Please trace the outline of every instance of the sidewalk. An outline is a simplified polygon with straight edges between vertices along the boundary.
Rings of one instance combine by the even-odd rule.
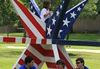
[[[96,50],[88,49],[66,49],[66,51],[76,51],[87,52],[96,53],[100,53],[100,50]]]
[[[100,53],[100,50],[96,50],[88,49],[66,49],[66,51],[76,51],[87,52],[96,53]],[[9,46],[6,48],[11,49],[25,49],[25,47],[15,47]]]

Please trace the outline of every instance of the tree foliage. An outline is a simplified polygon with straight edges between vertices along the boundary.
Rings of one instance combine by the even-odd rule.
[[[99,9],[100,5],[100,0],[89,0],[85,7],[80,15],[80,18],[95,18],[98,12],[100,12],[100,7]],[[51,5],[52,3],[51,8],[51,9],[55,11],[59,5],[60,5],[61,1],[64,1],[62,0],[48,0],[51,1]],[[84,0],[70,0],[70,2],[68,8],[69,9],[70,9],[76,5],[80,2]],[[42,8],[42,4],[44,0],[35,0],[38,5],[41,10]],[[21,0],[26,4],[28,3],[27,7],[29,4],[28,0],[23,1],[24,0]]]
[[[99,14],[100,14],[100,0],[98,0],[96,4],[97,8],[98,9],[96,9]]]
[[[85,6],[79,17],[80,18],[93,18],[94,19],[95,18],[97,14],[96,5],[97,0],[89,0],[87,4]],[[77,4],[83,0],[70,0],[69,9],[73,7]]]
[[[1,12],[0,17],[0,25],[3,26],[8,25],[14,22],[18,19],[16,13],[15,14],[14,10],[13,6],[12,6],[10,1],[8,0],[1,0],[0,5],[0,14]]]
[[[18,18],[15,12],[15,10],[11,4],[10,0],[0,0],[0,26],[2,26],[17,23],[15,22],[19,23],[18,20]],[[88,17],[86,18],[91,18],[89,17],[93,18],[98,14],[96,13],[100,13],[100,7],[99,9],[100,5],[100,0],[89,0],[89,1],[83,10],[80,16],[80,17],[84,18]],[[50,0],[52,5],[51,4],[51,9],[55,11],[60,4],[62,0]],[[69,6],[68,9],[70,9],[83,0],[70,0]],[[30,7],[29,0],[18,0],[29,9]],[[42,9],[42,4],[44,0],[35,0],[40,9]]]
[[[89,0],[81,14],[81,16],[83,16],[85,18],[91,18],[95,19],[95,18],[97,14],[96,8],[96,4],[97,0]]]

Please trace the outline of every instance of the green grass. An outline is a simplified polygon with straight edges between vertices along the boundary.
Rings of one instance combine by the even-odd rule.
[[[9,44],[5,43],[0,43],[0,47],[12,46],[16,46],[14,47],[18,46],[16,47],[20,46],[18,47],[22,46],[20,47],[26,47],[27,44],[22,43],[24,44],[18,43],[7,43]]]
[[[74,33],[76,34],[70,34],[69,36],[69,40],[80,41],[100,41],[100,34],[80,34]]]
[[[18,50],[14,49],[12,49],[0,48],[0,69],[11,69],[12,67],[19,57],[23,50],[19,49],[20,50],[16,49]],[[5,65],[6,65],[6,66],[5,67]]]
[[[9,37],[23,37],[24,33],[9,33]],[[0,36],[7,36],[7,33],[0,33]]]
[[[7,49],[7,46],[11,46],[20,47],[26,47],[27,44],[23,44],[17,43],[16,44],[12,43],[13,44],[9,43],[0,43],[0,69],[11,69],[20,56],[24,49]],[[45,63],[44,66],[41,68],[44,69],[47,67]],[[6,65],[6,66],[5,67],[5,65]]]
[[[22,44],[18,43],[14,44],[13,42],[13,44],[9,43],[0,43],[0,61],[1,65],[0,63],[0,69],[11,69],[12,68],[14,64],[20,56],[21,52],[22,54],[23,49],[8,49],[5,47],[9,46],[24,47],[26,47],[27,44]],[[70,55],[71,59],[75,66],[75,59],[79,57],[83,57],[85,60],[85,65],[89,67],[91,69],[99,69],[100,67],[100,53],[98,54],[99,53],[94,53],[80,52],[74,52],[68,51],[69,55]],[[70,46],[72,47],[65,47],[71,49],[76,49],[76,47],[74,46]],[[46,64],[43,64],[45,65],[41,68],[43,69],[47,69],[46,66]],[[98,49],[95,47],[88,47],[88,49],[95,48],[93,49]],[[79,49],[83,49],[83,47],[79,47]],[[85,50],[87,47],[84,47]],[[98,47],[99,49],[100,51],[100,47]],[[77,47],[78,49],[78,46]]]
[[[100,34],[90,34],[78,33],[71,34],[73,33],[69,34],[69,40],[80,41],[100,41]],[[23,37],[24,33],[9,33],[9,37]],[[7,36],[7,33],[0,33],[0,36]],[[27,36],[28,36],[28,35],[27,34]]]
[[[100,69],[100,53],[92,53],[78,52],[74,52],[68,51],[68,53],[72,54],[70,55],[71,59],[75,66],[75,59],[78,57],[83,57],[85,61],[85,65],[89,67],[89,69]]]

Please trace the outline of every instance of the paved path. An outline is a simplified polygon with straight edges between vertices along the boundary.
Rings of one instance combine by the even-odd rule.
[[[87,52],[96,53],[100,53],[100,50],[96,50],[88,49],[66,49],[66,51],[78,51]]]
[[[11,49],[25,49],[25,47],[19,47],[9,46],[6,48]]]
[[[66,49],[66,51],[78,51],[87,52],[96,53],[100,53],[100,50],[96,50],[88,49]],[[11,49],[25,49],[25,47],[15,47],[9,46],[6,48]]]

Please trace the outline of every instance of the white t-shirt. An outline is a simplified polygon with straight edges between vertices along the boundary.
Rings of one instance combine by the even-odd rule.
[[[49,15],[45,17],[43,16],[46,14],[50,12],[50,11],[45,8],[43,8],[41,12],[40,18],[41,16],[42,21],[44,21],[52,15]]]

